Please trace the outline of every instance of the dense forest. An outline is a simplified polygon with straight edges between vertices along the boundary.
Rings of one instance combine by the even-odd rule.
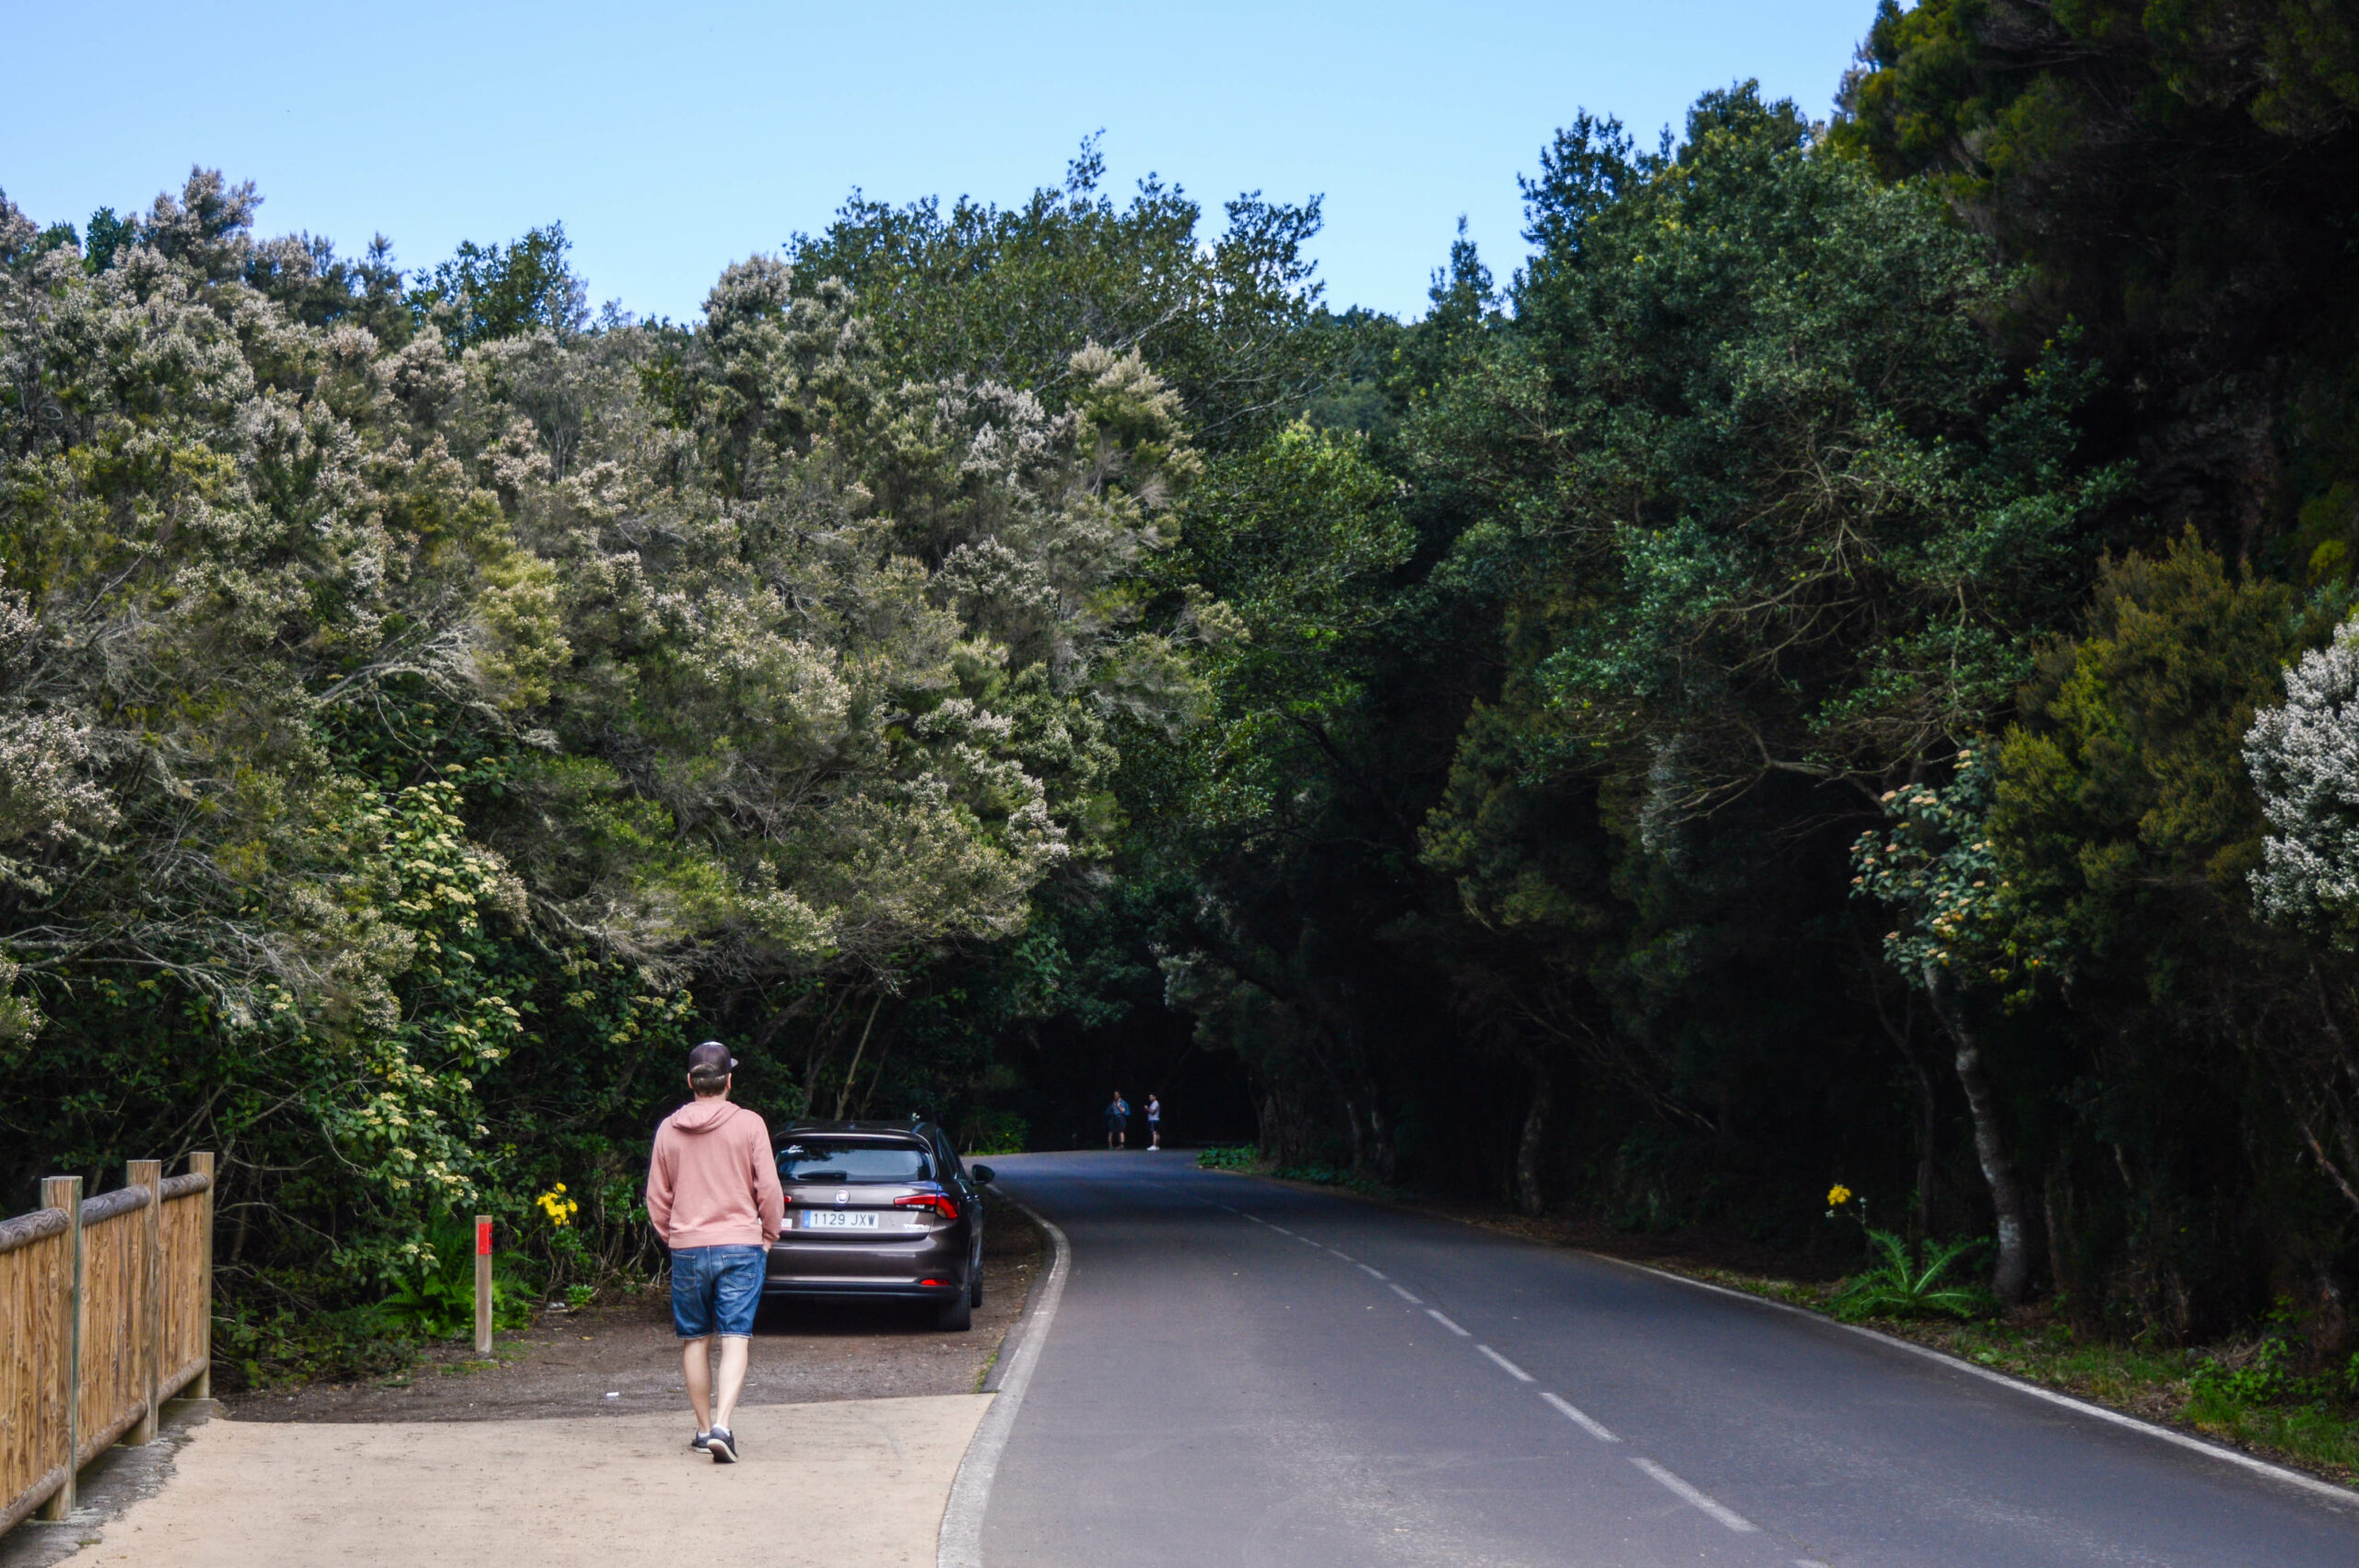
[[[1982,1237],[1989,1289],[2102,1332],[2177,1343],[2278,1316],[2323,1354],[2359,1343],[2359,27],[2335,6],[1884,0],[1828,123],[1743,85],[1707,94],[1657,146],[1574,108],[1523,180],[1531,255],[1503,279],[1461,239],[1414,322],[1327,301],[1308,258],[1320,207],[1242,196],[1214,222],[1176,185],[1109,194],[1094,146],[1025,204],[850,202],[826,229],[727,268],[692,322],[593,310],[559,226],[404,271],[391,247],[258,236],[256,192],[202,169],[145,213],[48,226],[0,200],[0,1168],[11,1212],[41,1175],[209,1146],[223,1157],[224,1274],[241,1322],[285,1324],[385,1298],[426,1268],[443,1216],[487,1205],[556,1261],[629,1258],[647,1129],[677,1097],[684,1045],[719,1035],[745,1058],[739,1094],[773,1117],[932,1114],[978,1150],[1067,1142],[1115,1085],[1174,1098],[1176,1124],[1390,1183],[1646,1230],[1712,1225],[1801,1256],[1827,1246],[1831,1182],[1915,1237]]]

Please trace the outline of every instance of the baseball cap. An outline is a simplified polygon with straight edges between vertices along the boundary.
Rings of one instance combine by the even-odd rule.
[[[738,1062],[722,1042],[709,1040],[694,1047],[689,1054],[688,1071],[693,1072],[702,1069],[733,1071]]]

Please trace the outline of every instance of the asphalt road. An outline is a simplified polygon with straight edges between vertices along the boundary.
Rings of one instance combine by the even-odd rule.
[[[1906,1568],[2036,1568],[2082,1564],[2351,1568],[2359,1562],[2359,1510],[1816,1320],[1702,1291],[1625,1267],[1380,1207],[1197,1169],[1186,1153],[1087,1153],[999,1160],[1005,1188],[1065,1229],[1073,1247],[1070,1279],[998,1465],[982,1521],[987,1568],[1377,1568],[1390,1564]]]

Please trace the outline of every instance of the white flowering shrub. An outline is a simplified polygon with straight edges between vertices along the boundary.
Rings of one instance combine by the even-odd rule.
[[[2331,933],[2345,945],[2359,928],[2359,620],[2344,624],[2332,647],[2306,653],[2284,676],[2285,703],[2258,714],[2245,739],[2244,757],[2271,830],[2263,843],[2263,862],[2249,874],[2256,907],[2263,919]]]
[[[889,990],[933,954],[1020,934],[1043,880],[1105,848],[1116,725],[1177,723],[1202,706],[1192,633],[1222,612],[1195,597],[1182,620],[1146,624],[1141,574],[1168,546],[1173,506],[1198,473],[1178,400],[1137,354],[1087,346],[1068,356],[1061,403],[986,379],[889,375],[849,288],[798,289],[785,262],[760,256],[726,269],[693,326],[585,321],[576,288],[522,324],[409,298],[381,252],[348,263],[317,242],[254,237],[255,192],[202,170],[92,252],[0,199],[0,1144],[58,1168],[206,1141],[228,1152],[229,1213],[302,1212],[283,1235],[362,1276],[399,1271],[435,1217],[512,1189],[535,1129],[570,1140],[595,1116],[639,1121],[621,1097],[688,1023],[691,989],[793,1003],[856,986]],[[499,1083],[516,1052],[536,1052],[565,1083],[500,1121]]]

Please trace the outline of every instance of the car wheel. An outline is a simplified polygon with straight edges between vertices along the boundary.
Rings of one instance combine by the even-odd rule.
[[[967,1292],[962,1293],[940,1304],[937,1317],[937,1328],[944,1331],[963,1332],[971,1329],[972,1307]]]

